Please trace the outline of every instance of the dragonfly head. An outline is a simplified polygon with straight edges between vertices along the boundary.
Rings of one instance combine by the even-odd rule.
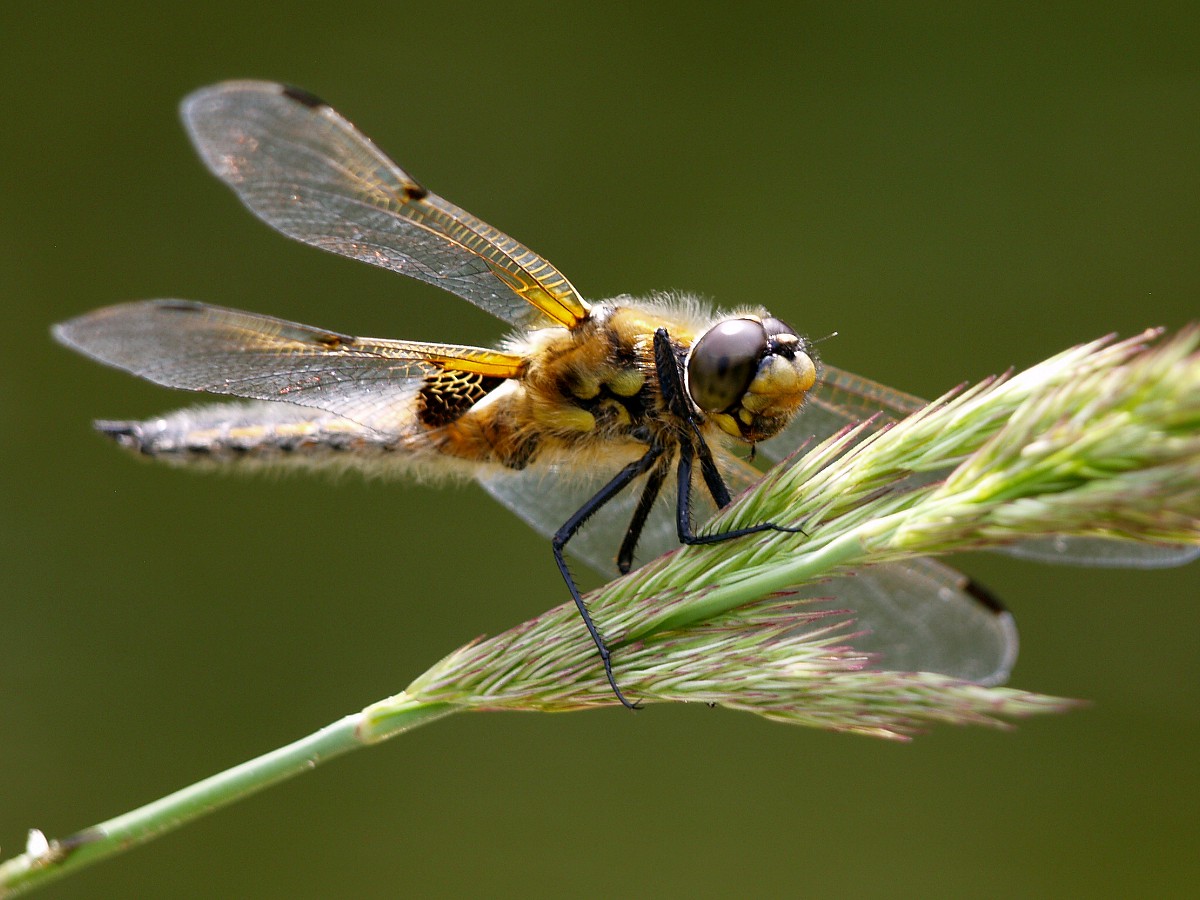
[[[751,443],[768,439],[780,431],[801,408],[806,394],[817,382],[817,364],[809,344],[782,320],[769,316],[745,315],[723,319],[711,326],[690,346],[685,365],[687,390],[691,399],[719,427],[730,435]]]

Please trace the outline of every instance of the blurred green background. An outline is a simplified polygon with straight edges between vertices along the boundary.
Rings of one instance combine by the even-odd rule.
[[[49,324],[116,300],[170,296],[205,300],[363,334],[487,343],[503,327],[449,294],[289,242],[253,219],[194,159],[174,110],[190,89],[230,77],[266,77],[298,83],[330,100],[428,185],[546,255],[589,297],[672,288],[700,292],[727,306],[759,301],[816,336],[839,332],[823,352],[834,363],[926,396],[1108,332],[1181,325],[1200,314],[1200,22],[1195,5],[789,5],[786,9],[688,4],[235,4],[217,0],[187,7],[148,3],[9,5],[0,15],[0,65],[8,113],[0,145],[2,269],[0,597],[0,846],[11,856],[31,825],[62,836],[295,738],[389,693],[476,633],[493,633],[565,599],[547,544],[473,488],[207,477],[136,463],[90,433],[90,418],[146,416],[189,402],[55,347]],[[1200,566],[1165,573],[1059,570],[984,555],[960,562],[1011,603],[1024,637],[1014,685],[1095,701],[1091,708],[1005,732],[941,728],[906,746],[777,726],[747,716],[693,707],[564,716],[460,716],[327,766],[51,888],[50,896],[732,895],[944,896],[1190,894],[1198,878]]]

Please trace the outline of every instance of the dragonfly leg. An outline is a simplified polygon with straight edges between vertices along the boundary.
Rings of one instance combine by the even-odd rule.
[[[676,511],[676,520],[678,536],[681,543],[691,545],[702,545],[713,544],[757,533],[769,531],[788,533],[804,533],[802,529],[783,526],[768,522],[706,535],[695,535],[692,523],[690,495],[691,491],[692,470],[695,450],[690,442],[681,442],[677,473],[678,477],[678,493]],[[720,503],[715,493],[714,501]],[[729,500],[726,492],[726,506]]]
[[[633,556],[649,515],[657,500],[666,477],[669,465],[669,458],[662,455],[655,466],[651,469],[617,556],[618,571],[626,575],[632,567]]]
[[[637,709],[637,705],[629,701],[619,689],[612,671],[611,654],[603,638],[596,627],[565,561],[564,548],[574,535],[594,513],[615,497],[639,476],[654,466],[664,451],[661,445],[653,443],[641,458],[627,465],[564,523],[553,536],[552,545],[556,563],[598,652],[604,666],[606,677],[616,697],[626,708]]]

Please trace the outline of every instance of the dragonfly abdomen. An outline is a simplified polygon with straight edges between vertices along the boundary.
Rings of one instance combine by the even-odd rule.
[[[124,447],[139,454],[181,464],[208,462],[224,464],[239,462],[283,463],[292,459],[314,463],[363,453],[371,457],[388,453],[394,444],[387,437],[348,420],[317,410],[275,402],[220,404],[180,410],[162,417],[140,421],[96,421],[95,428]]]

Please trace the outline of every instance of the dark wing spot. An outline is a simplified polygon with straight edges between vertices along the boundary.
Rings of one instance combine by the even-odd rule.
[[[193,301],[181,300],[164,300],[157,303],[157,308],[167,311],[176,312],[199,313],[205,309],[204,305]]]
[[[405,185],[403,189],[403,193],[406,200],[410,202],[422,200],[428,195],[428,189],[414,182]]]
[[[963,588],[964,592],[973,598],[990,611],[999,614],[1008,612],[1006,607],[994,594],[979,583],[971,579]]]
[[[315,95],[301,88],[290,85],[284,85],[282,91],[283,95],[309,108],[316,109],[328,105],[321,99]]]
[[[313,340],[327,350],[337,350],[350,345],[354,343],[354,338],[334,333],[326,333],[314,337]]]
[[[427,427],[436,428],[453,423],[476,403],[503,383],[506,379],[472,373],[444,370],[427,377],[418,394],[417,416],[419,421]]]

